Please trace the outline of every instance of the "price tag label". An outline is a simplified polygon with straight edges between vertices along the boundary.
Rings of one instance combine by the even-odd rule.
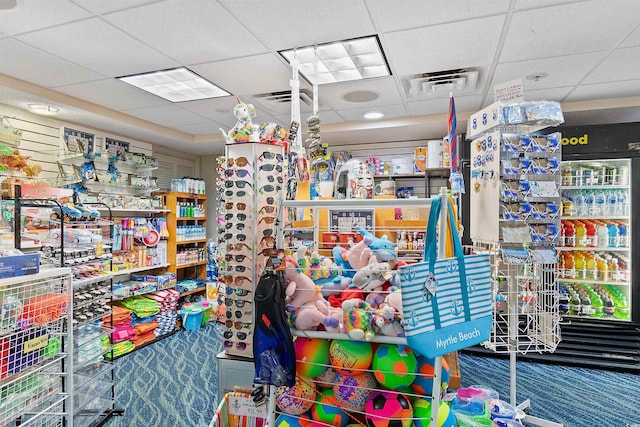
[[[267,410],[266,405],[256,406],[252,399],[247,397],[229,396],[229,405],[228,410],[229,414],[244,416],[248,416],[262,418],[267,418]]]
[[[27,341],[23,345],[23,353],[31,352],[37,350],[41,349],[47,346],[49,339],[48,334],[43,335]]]

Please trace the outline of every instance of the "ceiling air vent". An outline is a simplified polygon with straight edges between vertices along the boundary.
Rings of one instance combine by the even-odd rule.
[[[447,96],[451,92],[458,94],[473,91],[476,87],[479,72],[471,69],[456,69],[450,70],[417,74],[404,77],[403,81],[408,98],[416,98],[439,97]]]
[[[291,107],[291,90],[282,91],[259,94],[252,96],[263,105],[269,108],[272,113],[282,113],[289,112]],[[311,90],[304,88],[299,89],[300,107],[302,111],[310,111],[313,105],[312,92]]]

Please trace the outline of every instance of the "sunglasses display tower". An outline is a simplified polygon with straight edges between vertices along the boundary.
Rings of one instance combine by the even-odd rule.
[[[225,354],[253,358],[253,292],[265,267],[268,258],[266,250],[276,246],[284,176],[283,168],[284,154],[284,146],[256,142],[227,145],[225,150],[226,160],[224,167],[224,182],[222,190],[224,209],[219,218],[218,238],[220,242],[219,251],[219,275],[225,287],[225,301],[226,311],[224,341]]]
[[[487,251],[493,255],[494,273],[494,320],[491,338],[483,345],[497,353],[510,354],[510,404],[524,410],[531,406],[528,398],[518,406],[516,392],[516,355],[532,352],[554,352],[560,340],[560,321],[557,282],[557,258],[555,246],[560,243],[561,233],[561,172],[559,166],[561,155],[561,136],[558,132],[541,135],[533,133],[564,122],[558,102],[541,102],[496,103],[469,117],[467,137],[471,140],[470,236],[477,251]],[[561,424],[527,415],[524,419],[528,424],[542,426],[561,426]]]

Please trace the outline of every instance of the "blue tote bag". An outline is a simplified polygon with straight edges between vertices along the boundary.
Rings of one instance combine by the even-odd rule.
[[[465,256],[456,230],[453,210],[449,206],[448,211],[453,243],[454,253],[453,258],[437,259],[436,240],[436,225],[442,204],[439,197],[432,202],[427,231],[424,258],[423,262],[403,266],[398,269],[401,287],[403,310],[403,321],[407,342],[413,351],[430,358],[436,357],[480,343],[489,339],[493,320],[492,309],[491,268],[489,255],[482,254]]]

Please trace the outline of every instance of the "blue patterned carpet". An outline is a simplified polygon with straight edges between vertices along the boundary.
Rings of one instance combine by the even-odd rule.
[[[197,331],[181,331],[160,341],[115,360],[116,407],[125,409],[125,415],[121,417],[115,416],[105,424],[109,427],[194,427],[207,426],[212,418],[217,406],[217,370],[216,355],[222,350],[220,337],[212,323]]]
[[[126,409],[125,416],[112,418],[105,426],[113,427],[206,427],[211,419],[217,405],[217,375],[216,354],[221,351],[221,338],[211,323],[206,328],[193,332],[183,331],[115,361],[117,407]],[[529,397],[532,403],[531,415],[562,423],[567,427],[640,427],[640,375],[525,362],[517,362],[517,389],[518,403]],[[463,387],[477,384],[490,387],[498,391],[504,400],[509,401],[509,359],[482,357],[460,353],[459,360]]]

